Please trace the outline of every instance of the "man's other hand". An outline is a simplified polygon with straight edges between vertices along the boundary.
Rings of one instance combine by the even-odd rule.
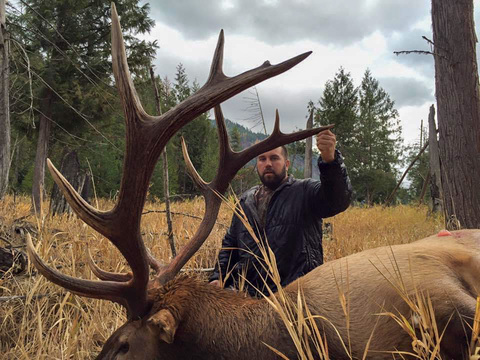
[[[327,163],[334,161],[335,156],[336,136],[329,130],[325,130],[317,134],[316,139],[316,144],[321,154],[323,161]]]

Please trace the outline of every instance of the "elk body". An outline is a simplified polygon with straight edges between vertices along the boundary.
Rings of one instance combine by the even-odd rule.
[[[115,78],[124,110],[126,126],[126,149],[122,179],[117,203],[111,211],[100,211],[87,204],[48,160],[49,170],[72,208],[82,220],[110,240],[124,256],[133,271],[128,274],[109,273],[100,269],[91,261],[92,271],[102,280],[96,281],[73,278],[47,266],[37,254],[30,239],[27,244],[30,258],[39,271],[51,281],[79,295],[118,302],[127,309],[128,321],[107,340],[97,359],[273,359],[278,357],[265,344],[272,346],[290,358],[297,358],[295,347],[278,315],[266,300],[252,299],[231,291],[217,288],[191,278],[176,275],[207,238],[215,222],[221,202],[219,194],[223,194],[238,170],[252,158],[279,146],[309,137],[329,127],[325,127],[286,134],[280,133],[278,111],[273,133],[269,138],[238,153],[231,151],[219,104],[253,85],[286,71],[306,58],[309,52],[275,65],[268,63],[234,77],[223,75],[223,32],[221,32],[206,84],[193,95],[159,117],[147,116],[140,103],[130,77],[118,16],[112,3],[112,61]],[[350,348],[353,358],[361,358],[368,344],[368,357],[372,359],[392,358],[391,354],[377,351],[411,350],[411,339],[390,316],[378,314],[390,312],[410,317],[412,312],[399,291],[410,296],[421,293],[430,298],[435,308],[435,316],[441,330],[446,329],[441,347],[448,358],[461,359],[474,314],[479,272],[480,231],[457,231],[446,238],[432,237],[410,244],[370,250],[325,264],[285,288],[285,295],[295,301],[301,290],[311,312],[327,320],[318,319],[332,359],[349,358],[345,350]],[[186,145],[182,143],[188,170],[193,180],[203,193],[206,205],[203,219],[196,233],[169,264],[160,263],[148,252],[141,237],[140,226],[141,215],[153,170],[159,156],[171,137],[190,121],[211,108],[215,108],[220,150],[218,171],[211,183],[204,183],[189,160]],[[148,278],[150,266],[158,274],[152,279]],[[343,309],[339,300],[342,295],[346,301]]]
[[[403,315],[410,321],[414,313],[402,296],[408,296],[413,302],[419,293],[431,301],[435,310],[435,319],[440,335],[444,332],[441,344],[442,359],[465,359],[475,311],[477,290],[480,286],[480,230],[462,230],[445,237],[434,236],[409,244],[372,249],[324,264],[286,287],[284,292],[295,302],[300,288],[311,312],[329,321],[318,320],[327,342],[331,359],[347,359],[348,340],[352,357],[360,359],[367,352],[367,359],[392,359],[395,352],[412,352],[412,338],[387,313]],[[153,305],[149,314],[140,320],[129,322],[115,332],[108,341],[98,359],[112,359],[135,358],[133,354],[142,354],[144,359],[279,359],[265,344],[269,344],[292,360],[297,358],[296,349],[279,315],[265,299],[253,299],[229,290],[220,289],[193,278],[181,276],[149,294]],[[339,299],[339,288],[348,300],[348,321]]]

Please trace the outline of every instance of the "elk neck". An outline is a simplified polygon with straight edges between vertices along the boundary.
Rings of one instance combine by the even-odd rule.
[[[222,289],[208,284],[198,278],[182,275],[160,288],[155,289],[150,291],[150,298],[153,302],[151,314],[163,309],[168,309],[179,322],[174,342],[171,346],[176,348],[175,352],[177,356],[184,351],[190,356],[195,353],[195,359],[250,359],[254,356],[263,359],[270,359],[279,358],[263,343],[276,345],[276,349],[283,352],[293,347],[291,339],[281,320],[275,311],[265,299],[255,299],[238,292],[226,289]],[[294,355],[287,352],[287,356]]]

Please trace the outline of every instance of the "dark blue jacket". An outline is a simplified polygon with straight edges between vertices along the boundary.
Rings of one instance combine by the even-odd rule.
[[[335,160],[328,164],[319,159],[320,181],[311,179],[298,180],[290,176],[274,193],[268,206],[265,229],[260,229],[256,225],[260,223],[254,196],[259,186],[254,187],[244,193],[240,200],[240,204],[258,239],[264,244],[266,240],[275,255],[282,286],[284,286],[323,263],[322,234],[322,218],[333,216],[345,210],[350,204],[352,189],[341,155],[337,150]],[[233,215],[232,223],[224,238],[216,267],[209,281],[221,278],[226,280],[225,286],[237,285],[243,274],[247,280],[245,286],[251,295],[258,295],[256,288],[267,294],[264,283],[265,271],[256,256],[262,258],[259,247],[239,218]],[[268,280],[268,286],[276,292],[274,284]]]

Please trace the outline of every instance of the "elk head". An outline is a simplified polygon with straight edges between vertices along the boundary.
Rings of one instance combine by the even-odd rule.
[[[331,126],[287,134],[280,133],[278,111],[273,133],[270,137],[240,152],[234,152],[230,149],[227,133],[219,104],[246,89],[288,70],[309,56],[311,52],[307,52],[276,65],[271,65],[268,61],[256,68],[233,77],[225,76],[222,69],[223,59],[224,35],[220,32],[208,79],[205,85],[194,94],[161,116],[149,116],[142,107],[130,76],[120,24],[115,6],[112,2],[112,60],[115,79],[123,107],[126,125],[126,147],[123,171],[118,199],[114,208],[108,211],[101,211],[87,204],[48,159],[48,167],[54,179],[74,211],[83,221],[111,241],[126,259],[131,269],[130,274],[117,274],[104,271],[93,265],[93,271],[102,281],[85,280],[67,276],[47,266],[36,252],[30,238],[28,242],[28,252],[33,263],[41,274],[54,283],[80,296],[109,300],[123,305],[127,309],[128,322],[116,331],[107,342],[99,358],[143,358],[159,358],[158,343],[170,343],[174,340],[176,325],[174,317],[167,311],[151,313],[152,303],[147,290],[163,285],[174,278],[183,266],[199,248],[208,236],[215,222],[221,203],[221,197],[238,170],[251,159],[264,152],[285,144],[312,136]],[[158,158],[168,142],[177,131],[198,116],[215,107],[220,152],[218,171],[214,179],[209,183],[204,182],[194,168],[187,154],[186,145],[182,142],[182,148],[189,173],[202,192],[206,203],[204,217],[198,229],[190,241],[169,264],[163,264],[150,255],[143,242],[140,231],[141,216],[151,176]],[[153,279],[149,279],[149,266],[158,273]],[[150,348],[149,356],[145,353]]]

